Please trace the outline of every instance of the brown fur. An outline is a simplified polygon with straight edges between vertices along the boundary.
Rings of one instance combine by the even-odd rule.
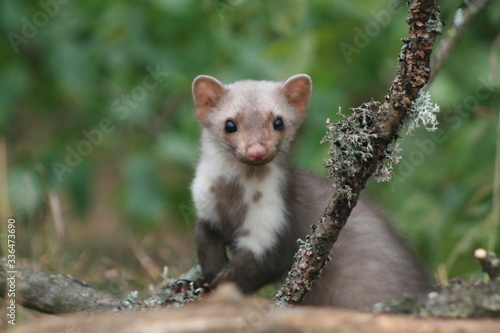
[[[377,208],[362,198],[356,206],[333,248],[330,255],[332,259],[323,270],[320,278],[314,287],[307,295],[304,304],[327,304],[341,307],[358,308],[369,306],[373,304],[406,294],[413,294],[425,291],[429,288],[430,282],[420,261],[408,245],[406,241],[394,228],[386,218],[382,216]],[[298,202],[297,210],[302,214],[296,221],[308,221],[317,222],[333,193],[333,188],[329,181],[300,170],[294,170],[296,188],[295,197]],[[308,223],[302,222],[302,237],[310,231]],[[308,202],[303,202],[300,198],[308,198]]]

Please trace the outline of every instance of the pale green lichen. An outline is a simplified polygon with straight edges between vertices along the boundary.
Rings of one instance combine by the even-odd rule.
[[[433,131],[437,129],[438,122],[436,117],[436,113],[440,112],[439,106],[431,101],[430,92],[421,90],[418,97],[413,103],[411,108],[407,116],[409,120],[407,127],[406,135],[412,135],[415,129],[421,125],[428,131]]]
[[[138,291],[132,291],[127,294],[127,299],[121,302],[121,308],[124,309],[131,309],[137,306],[139,302],[138,295],[139,297],[139,295]]]
[[[330,158],[326,160],[326,166],[329,170],[329,175],[334,176],[339,181],[343,182],[354,177],[360,160],[366,160],[372,157],[373,148],[371,143],[373,138],[378,137],[373,132],[372,126],[374,119],[374,113],[371,108],[378,107],[379,102],[371,101],[357,108],[353,108],[351,116],[346,116],[339,110],[339,114],[342,118],[338,123],[332,123],[327,118],[327,133],[320,143],[329,142],[331,147],[329,151]]]
[[[373,174],[373,176],[377,182],[385,182],[390,180],[392,176],[393,172],[393,167],[398,164],[401,158],[400,153],[401,149],[398,142],[392,142],[387,148],[384,153],[383,158],[379,161]]]
[[[357,108],[353,108],[351,116],[346,116],[339,111],[342,120],[334,124],[327,120],[327,132],[321,143],[329,142],[331,147],[329,151],[330,158],[326,160],[325,166],[328,168],[330,177],[335,177],[337,190],[350,199],[352,195],[352,188],[345,183],[357,175],[359,168],[359,162],[373,157],[373,148],[372,141],[378,137],[374,128],[375,119],[380,103],[374,100],[364,104]],[[401,158],[399,155],[400,149],[398,143],[391,143],[384,152],[383,157],[379,160],[373,175],[377,181],[386,181],[390,180],[393,171],[393,166],[397,164]]]

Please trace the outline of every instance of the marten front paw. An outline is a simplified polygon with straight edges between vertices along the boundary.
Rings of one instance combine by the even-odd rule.
[[[181,279],[181,280],[176,281],[172,289],[172,292],[173,296],[174,296],[181,293],[186,294],[190,292],[191,292],[196,296],[201,296],[205,295],[211,291],[211,289],[209,286],[198,281],[193,281]]]
[[[211,292],[213,290],[207,285],[202,285],[194,290],[194,294],[197,296],[201,297]]]

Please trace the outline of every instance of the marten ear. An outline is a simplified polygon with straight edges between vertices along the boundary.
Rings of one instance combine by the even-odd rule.
[[[196,116],[198,120],[203,122],[210,111],[212,107],[216,106],[220,99],[225,93],[225,89],[223,85],[216,79],[210,76],[200,75],[195,78],[192,85],[192,91],[194,103],[196,107]]]
[[[307,113],[307,105],[311,94],[312,88],[312,83],[311,79],[308,75],[304,74],[298,74],[291,77],[285,81],[282,87],[282,90],[291,105],[293,105],[298,111],[300,116],[304,117]]]

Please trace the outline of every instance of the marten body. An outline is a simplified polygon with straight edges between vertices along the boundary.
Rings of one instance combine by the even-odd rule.
[[[253,293],[266,284],[285,278],[298,246],[296,241],[311,232],[310,226],[318,221],[334,191],[331,182],[294,167],[289,158],[290,145],[307,112],[307,105],[311,91],[311,79],[302,73],[282,82],[244,80],[225,86],[212,77],[198,76],[193,83],[193,95],[196,107],[196,116],[203,128],[201,143],[201,155],[192,186],[192,192],[197,214],[195,233],[199,260],[206,280],[214,287],[225,281],[233,281],[246,293]],[[428,279],[417,258],[388,221],[378,214],[377,209],[360,199],[331,252],[332,261],[325,267],[319,280],[306,297],[305,303],[359,308],[408,293],[423,292],[428,286]],[[231,259],[225,254],[228,248],[232,253]]]

